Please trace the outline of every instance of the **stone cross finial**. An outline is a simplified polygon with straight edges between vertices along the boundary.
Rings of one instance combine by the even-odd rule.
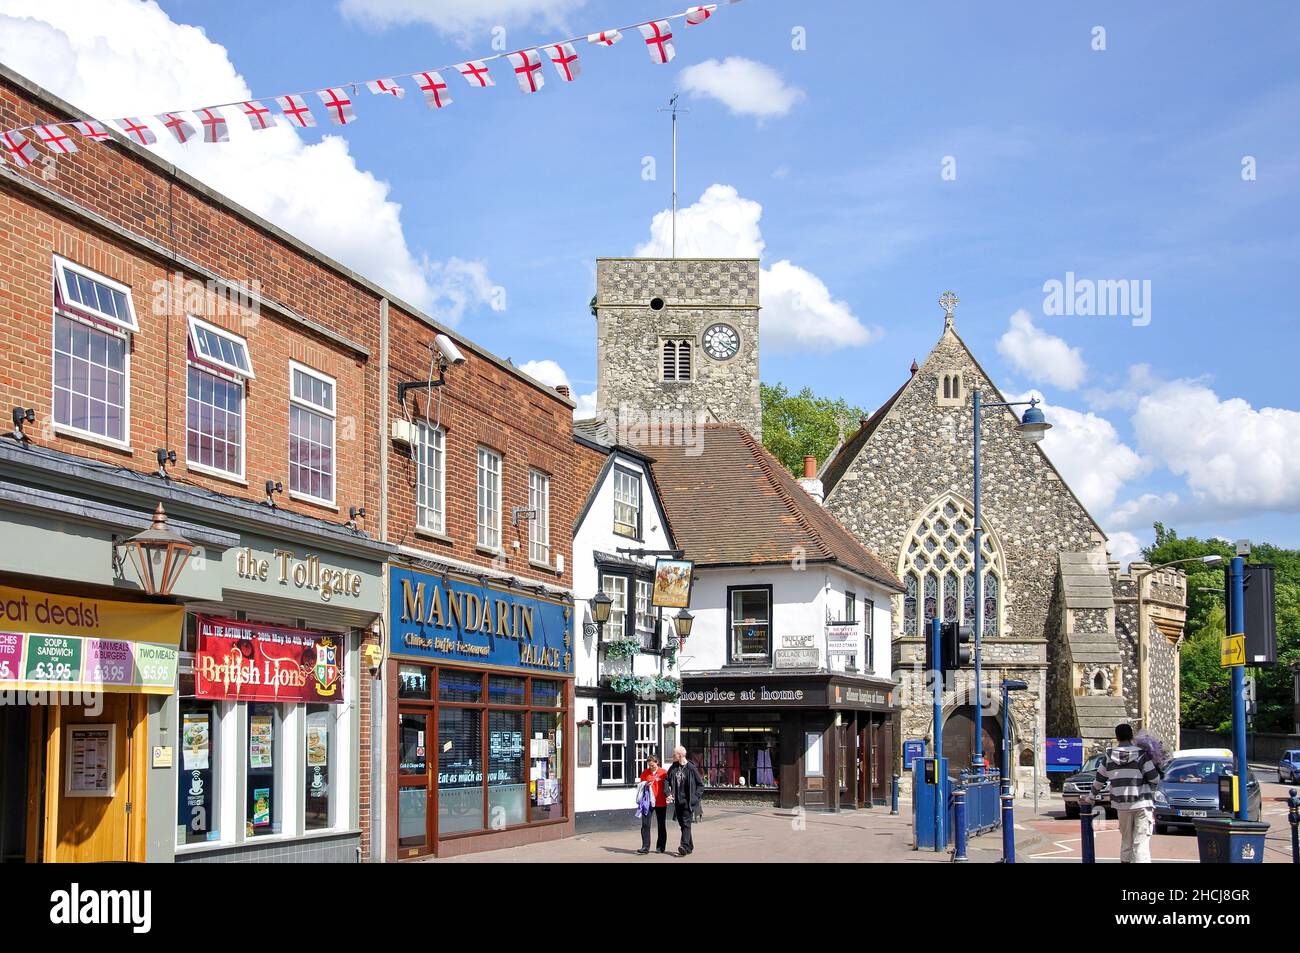
[[[945,328],[951,327],[953,323],[953,310],[960,302],[958,296],[951,290],[947,290],[940,296],[939,301],[945,312]]]

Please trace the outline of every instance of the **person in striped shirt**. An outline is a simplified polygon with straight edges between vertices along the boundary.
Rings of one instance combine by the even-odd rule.
[[[1106,782],[1110,782],[1110,802],[1118,817],[1121,834],[1121,863],[1150,863],[1150,843],[1154,822],[1153,797],[1160,780],[1160,773],[1149,752],[1133,742],[1133,730],[1130,724],[1120,723],[1115,730],[1117,745],[1108,749],[1104,760],[1097,770],[1092,786],[1093,798],[1099,793]]]

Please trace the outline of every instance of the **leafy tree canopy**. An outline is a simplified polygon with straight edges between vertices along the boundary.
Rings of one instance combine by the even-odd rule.
[[[779,383],[775,385],[761,385],[763,442],[767,449],[794,474],[801,475],[804,455],[814,455],[820,464],[827,458],[838,442],[841,430],[851,431],[866,414],[861,408],[849,405],[843,398],[834,399],[816,396],[808,386],[792,395],[785,386]]]

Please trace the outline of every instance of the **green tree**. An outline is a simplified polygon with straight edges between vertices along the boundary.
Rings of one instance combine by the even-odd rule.
[[[1208,567],[1191,564],[1180,568],[1188,569],[1189,611],[1181,664],[1182,720],[1188,726],[1227,730],[1231,720],[1231,696],[1229,671],[1219,665],[1220,638],[1226,633],[1223,565]],[[1300,660],[1300,550],[1285,549],[1268,544],[1255,545],[1248,562],[1272,564],[1275,568],[1278,665],[1251,670],[1256,677],[1258,708],[1254,721],[1254,730],[1289,732],[1294,728],[1293,666]],[[1144,550],[1144,558],[1156,565],[1179,559],[1215,554],[1229,558],[1235,551],[1225,540],[1179,537],[1175,531],[1156,522],[1154,544]]]
[[[847,430],[867,414],[859,408],[850,405],[842,398],[834,399],[816,396],[808,386],[792,395],[785,386],[779,383],[775,385],[761,384],[763,442],[766,448],[794,474],[801,475],[804,455],[814,455],[821,464],[838,443],[842,420]]]

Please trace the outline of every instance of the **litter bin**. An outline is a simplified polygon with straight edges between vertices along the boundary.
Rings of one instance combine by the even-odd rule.
[[[1262,863],[1265,846],[1265,836],[1270,824],[1258,821],[1245,821],[1232,818],[1197,819],[1195,826],[1198,840],[1199,858],[1202,863]]]

